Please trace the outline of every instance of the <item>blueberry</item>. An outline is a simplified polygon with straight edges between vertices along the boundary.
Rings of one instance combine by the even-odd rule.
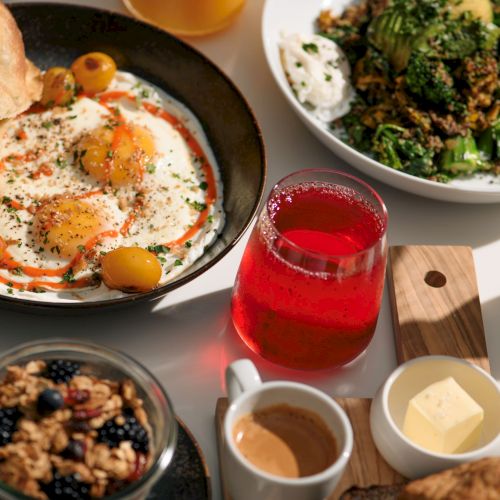
[[[56,390],[52,389],[46,389],[39,394],[37,402],[37,410],[39,414],[43,416],[48,415],[61,408],[64,406],[64,399],[60,392]]]

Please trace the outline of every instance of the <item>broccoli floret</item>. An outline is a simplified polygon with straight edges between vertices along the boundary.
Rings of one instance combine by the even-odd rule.
[[[389,124],[378,125],[373,141],[373,149],[376,153],[380,162],[397,170],[404,171],[413,175],[426,178],[435,174],[437,170],[432,161],[434,154],[433,150],[425,147],[416,140],[416,137],[411,137],[410,131],[400,126]]]
[[[441,61],[436,61],[419,52],[412,54],[406,73],[406,82],[410,91],[417,97],[421,98],[427,103],[434,104],[451,111],[463,111],[464,107],[458,100],[458,94],[454,86],[453,78],[450,74],[448,67]]]
[[[465,137],[459,136],[452,139],[448,139],[445,143],[445,148],[440,159],[440,165],[442,170],[452,175],[470,174],[484,168],[484,163],[482,159],[475,140],[469,132]]]
[[[342,124],[346,131],[348,138],[348,142],[357,149],[361,151],[369,151],[371,145],[370,138],[372,131],[362,123],[359,112],[350,112],[342,118]]]
[[[426,43],[427,47],[426,53],[430,56],[442,59],[449,60],[461,59],[472,54],[478,50],[492,50],[496,45],[499,35],[499,28],[487,25],[479,19],[473,19],[469,13],[464,13],[460,17],[455,19],[445,18],[444,22],[434,28],[433,33],[430,33]]]

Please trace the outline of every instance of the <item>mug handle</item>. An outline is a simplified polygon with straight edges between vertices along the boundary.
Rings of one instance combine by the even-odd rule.
[[[225,377],[226,379],[226,386],[228,394],[229,404],[233,403],[236,398],[244,392],[254,389],[262,384],[261,378],[254,364],[248,359],[240,359],[230,364],[226,369]]]

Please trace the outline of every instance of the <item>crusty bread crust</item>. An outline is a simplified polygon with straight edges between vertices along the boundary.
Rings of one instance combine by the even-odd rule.
[[[405,487],[400,496],[400,500],[500,500],[500,456],[490,458],[484,458],[475,462],[463,464],[454,468],[411,482]]]
[[[7,7],[0,0],[0,120],[16,116],[27,109],[33,102],[40,99],[43,85],[40,71],[31,62],[26,59],[22,35],[15,21]]]

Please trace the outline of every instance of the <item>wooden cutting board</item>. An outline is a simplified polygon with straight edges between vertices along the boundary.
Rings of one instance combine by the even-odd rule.
[[[398,363],[428,354],[444,354],[466,359],[489,371],[489,365],[472,252],[469,247],[444,246],[397,246],[390,248],[387,280],[393,317],[393,322]],[[341,494],[352,486],[366,487],[374,485],[387,485],[403,483],[405,479],[390,467],[379,454],[372,439],[369,424],[370,399],[350,398],[335,398],[347,413],[353,426],[355,439],[352,457],[338,487],[329,500],[338,499]],[[222,435],[222,423],[228,405],[226,397],[217,400],[216,421],[222,487],[225,500],[233,500],[227,494],[224,483],[224,471],[221,463]]]
[[[456,246],[395,246],[390,248],[387,281],[391,303],[397,355],[399,363],[424,355],[435,354],[443,354],[466,359],[481,366],[486,371],[490,371],[472,251],[470,247]]]

